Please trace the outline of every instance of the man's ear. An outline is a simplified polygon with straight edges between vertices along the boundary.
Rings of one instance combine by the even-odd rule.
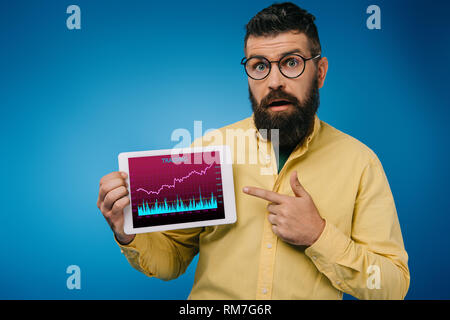
[[[318,88],[322,88],[324,84],[328,68],[328,61],[326,57],[323,57],[319,60],[318,65],[318,72],[317,74]]]

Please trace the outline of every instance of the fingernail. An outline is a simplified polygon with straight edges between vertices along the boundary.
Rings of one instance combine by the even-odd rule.
[[[125,172],[121,172],[121,174],[123,178],[127,178],[127,174]]]
[[[249,188],[245,187],[243,188],[243,192],[248,193],[248,189]]]

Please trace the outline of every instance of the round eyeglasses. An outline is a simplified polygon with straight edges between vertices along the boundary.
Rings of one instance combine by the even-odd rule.
[[[308,60],[312,60],[320,57],[322,55],[320,54],[310,58],[305,58],[297,54],[291,54],[284,55],[279,61],[271,61],[266,58],[262,56],[254,56],[248,59],[245,57],[241,60],[241,64],[244,65],[245,71],[247,75],[251,78],[255,80],[261,80],[267,77],[270,72],[272,67],[272,63],[276,62],[280,71],[285,77],[290,78],[297,78],[304,72],[306,63]]]

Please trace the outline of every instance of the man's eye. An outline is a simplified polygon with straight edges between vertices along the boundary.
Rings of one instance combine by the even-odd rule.
[[[299,63],[298,62],[295,58],[291,58],[287,60],[285,64],[286,64],[287,67],[293,68],[297,67]]]
[[[256,71],[261,72],[265,70],[266,68],[265,64],[261,63],[259,63],[255,65],[254,68]]]

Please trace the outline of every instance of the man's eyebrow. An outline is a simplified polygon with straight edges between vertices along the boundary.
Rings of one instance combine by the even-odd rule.
[[[290,50],[286,52],[284,52],[279,54],[279,58],[280,58],[286,55],[296,53],[300,53],[303,57],[304,55],[304,54],[302,50],[298,49],[292,49],[294,50]],[[261,55],[252,55],[247,58],[248,59],[249,59],[256,56],[261,57]]]

